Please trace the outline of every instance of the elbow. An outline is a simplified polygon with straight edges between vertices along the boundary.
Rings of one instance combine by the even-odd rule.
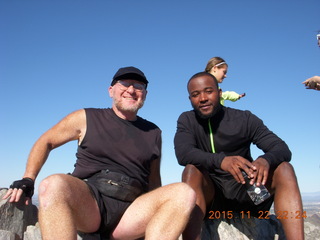
[[[189,163],[188,162],[185,157],[184,155],[180,154],[176,154],[176,157],[179,165],[184,166],[185,166]]]
[[[286,159],[285,160],[286,162],[290,162],[292,157],[292,153],[288,148]]]

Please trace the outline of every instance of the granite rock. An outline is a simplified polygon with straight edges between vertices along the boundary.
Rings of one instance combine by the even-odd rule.
[[[206,219],[203,224],[202,236],[201,239],[208,240],[232,239],[236,240],[263,239],[267,240],[270,239],[284,240],[286,239],[280,222],[275,215],[270,215],[270,219],[266,219],[248,218],[247,217],[241,218],[241,217],[229,219],[213,219],[215,220]]]
[[[2,198],[8,190],[3,188],[0,191],[0,230],[5,230],[17,235],[19,239],[23,239],[23,234],[26,229],[28,225],[35,225],[38,220],[37,215],[38,210],[36,206],[31,204],[27,205],[24,204],[24,197],[19,202],[15,203],[10,203],[6,200],[2,200]]]

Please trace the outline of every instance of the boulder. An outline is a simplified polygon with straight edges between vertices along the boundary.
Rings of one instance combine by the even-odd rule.
[[[40,229],[38,223],[34,226],[33,225],[27,226],[26,232],[25,230],[24,235],[23,240],[40,240],[42,239]]]
[[[317,214],[313,214],[312,216],[306,218],[304,225],[305,236],[305,240],[320,240],[320,218]]]
[[[203,224],[202,231],[202,235],[201,239],[208,240],[232,239],[237,240],[262,239],[266,240],[271,239],[283,240],[286,239],[280,222],[275,215],[269,215],[270,219],[258,219],[253,217],[249,218],[247,216],[241,217],[236,217],[229,219],[206,219]]]
[[[9,231],[4,230],[0,230],[0,240],[18,240],[20,239],[19,236]]]
[[[27,205],[24,204],[25,199],[22,197],[18,203],[10,203],[6,200],[2,200],[2,198],[6,193],[8,189],[2,188],[0,190],[0,230],[5,230],[17,235],[18,239],[22,239],[24,231],[26,230],[28,225],[35,225],[38,220],[37,215],[38,210],[36,206],[31,204]]]

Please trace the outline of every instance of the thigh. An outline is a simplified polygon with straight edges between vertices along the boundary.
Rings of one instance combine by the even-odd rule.
[[[180,193],[184,192],[184,187],[190,189],[186,184],[182,183],[175,183],[158,188],[139,197],[131,204],[125,212],[116,228],[115,229],[112,234],[113,237],[119,239],[125,239],[129,238],[132,239],[136,239],[144,236],[145,231],[147,226],[149,222],[157,212],[161,205],[168,201],[176,196],[181,196]],[[182,205],[183,201],[179,204]]]
[[[42,181],[39,187],[39,196],[40,208],[46,206],[51,203],[56,204],[61,204],[62,208],[71,210],[72,217],[75,223],[78,230],[86,232],[93,232],[99,229],[101,219],[98,205],[96,200],[90,190],[87,184],[82,180],[73,176],[64,174],[56,174],[48,177]]]

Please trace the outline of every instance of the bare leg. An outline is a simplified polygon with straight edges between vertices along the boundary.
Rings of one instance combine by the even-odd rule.
[[[286,162],[283,162],[278,166],[274,172],[272,180],[272,188],[275,192],[274,203],[275,208],[275,212],[282,224],[287,240],[300,240],[304,239],[304,220],[301,216],[303,212],[303,207],[299,188],[294,170],[291,164]],[[285,218],[285,213],[288,213],[286,220]],[[299,213],[300,217],[295,218]]]
[[[161,239],[176,240],[178,238],[188,222],[190,214],[195,205],[195,199],[196,197],[194,192],[187,184],[181,183],[175,183],[158,188],[137,198],[129,207],[124,214],[116,228],[112,234],[112,239],[135,239],[145,235],[145,239],[150,239],[154,240]]]
[[[56,239],[73,240],[77,238],[77,229],[86,232],[93,232],[98,229],[101,221],[98,207],[96,201],[91,194],[87,185],[81,180],[69,175],[58,174],[50,176],[41,182],[39,189],[39,220],[42,237],[44,240],[51,239]]]
[[[188,184],[196,193],[197,198],[196,199],[196,205],[190,217],[190,220],[183,234],[183,240],[200,240],[201,230],[202,223],[206,213],[206,209],[208,205],[212,202],[214,195],[214,187],[207,175],[205,177],[202,172],[192,165],[187,165],[184,170],[182,176],[182,181]]]

